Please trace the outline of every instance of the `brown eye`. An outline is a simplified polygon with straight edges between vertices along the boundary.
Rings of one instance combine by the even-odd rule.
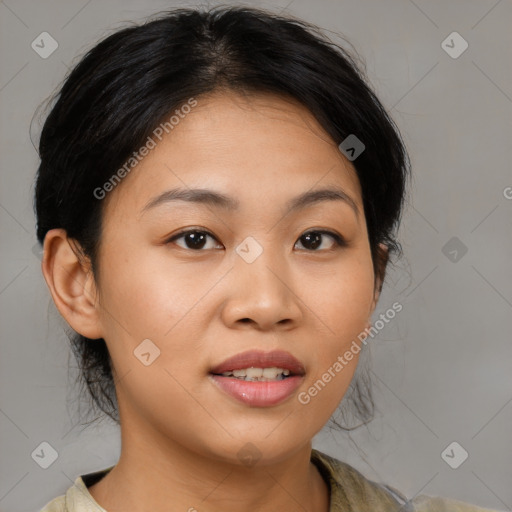
[[[341,247],[347,245],[341,236],[334,232],[323,230],[312,230],[302,235],[297,243],[301,243],[306,250],[312,252],[317,252],[333,250],[337,247]],[[211,243],[208,248],[209,238],[213,241],[218,241],[212,234],[205,230],[191,229],[178,233],[165,242],[168,243],[183,239],[182,243],[177,245],[184,249],[189,249],[194,251],[211,250],[219,247]],[[320,247],[325,246],[328,239],[332,240],[330,246],[317,250]]]
[[[322,250],[332,250],[337,247],[344,246],[345,243],[341,236],[336,233],[330,231],[322,230],[313,230],[315,231],[310,231],[302,235],[299,239],[300,243],[308,250],[315,252],[320,252],[316,250],[319,247],[321,247],[325,240],[326,236],[334,241],[334,247],[327,247]]]
[[[216,240],[214,236],[208,232],[195,229],[191,230],[183,231],[174,236],[165,243],[175,242],[176,240],[183,239],[185,246],[178,244],[181,248],[185,249],[189,249],[197,251],[204,249],[208,242],[208,238],[211,238],[212,240]],[[216,248],[211,246],[206,248],[206,250]]]

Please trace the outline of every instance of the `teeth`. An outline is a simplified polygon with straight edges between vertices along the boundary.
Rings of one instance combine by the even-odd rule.
[[[257,368],[251,367],[244,369],[239,369],[231,371],[227,371],[222,373],[223,376],[232,376],[241,380],[254,381],[266,381],[281,380],[290,375],[290,370],[275,367],[263,368]]]
[[[284,373],[284,370],[282,370],[274,367],[272,368],[266,368],[262,370],[262,376],[269,379],[274,379],[280,374]]]
[[[249,378],[259,378],[263,376],[268,377],[267,375],[264,375],[267,370],[268,369],[254,368],[249,368],[245,370],[246,375],[245,376]],[[238,376],[243,376],[244,371],[242,369],[242,375],[239,374]],[[276,375],[272,377],[275,378]]]

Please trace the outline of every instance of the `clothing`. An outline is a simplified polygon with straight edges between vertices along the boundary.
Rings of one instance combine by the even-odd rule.
[[[329,512],[498,512],[454,500],[444,498],[421,495],[409,501],[405,496],[392,487],[369,480],[354,468],[347,464],[317,450],[312,449],[311,459],[330,488],[330,505]],[[87,489],[105,476],[114,466],[102,470],[77,477],[74,483],[67,491],[65,495],[58,496],[48,503],[40,512],[108,512],[97,503]]]
[[[401,493],[392,487],[369,480],[354,468],[345,463],[313,449],[311,459],[330,486],[330,505],[329,512],[497,512],[499,511],[479,507],[466,503],[446,498],[422,495],[409,500]]]

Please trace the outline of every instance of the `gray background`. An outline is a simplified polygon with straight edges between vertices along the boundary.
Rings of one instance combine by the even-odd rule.
[[[511,37],[512,3],[508,0],[455,1],[355,0],[253,2],[253,4],[301,17],[333,32],[346,35],[365,60],[370,80],[402,131],[412,159],[414,179],[400,234],[406,256],[390,272],[375,318],[398,300],[405,308],[369,344],[378,411],[374,423],[349,435],[326,429],[314,439],[314,446],[355,466],[368,477],[391,484],[411,497],[418,493],[444,495],[502,510],[512,510],[512,347],[510,331],[512,314],[512,204],[511,139],[512,106]],[[76,391],[68,380],[68,344],[41,274],[39,258],[32,251],[35,241],[31,194],[38,157],[30,141],[29,127],[36,108],[54,91],[78,56],[114,29],[162,9],[199,4],[156,1],[48,1],[7,0],[0,3],[0,100],[1,104],[0,191],[1,252],[0,287],[1,342],[0,379],[0,511],[21,512],[37,510],[52,498],[64,492],[78,475],[116,463],[120,447],[118,429],[106,422],[86,428],[78,423]],[[42,31],[48,31],[60,46],[51,56],[43,60],[30,46]],[[59,458],[45,471],[30,456],[43,440],[53,445]],[[455,440],[470,454],[458,469],[452,469],[440,455]],[[458,58],[449,57],[440,43],[455,30],[470,44]],[[37,142],[39,124],[36,117],[32,132]],[[460,458],[460,448],[455,449],[451,460]]]

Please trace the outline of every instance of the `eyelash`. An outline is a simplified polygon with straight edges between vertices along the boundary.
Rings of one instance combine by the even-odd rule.
[[[317,229],[313,229],[305,232],[299,237],[299,239],[306,235],[313,233],[330,236],[334,240],[336,247],[332,249],[322,250],[312,250],[304,249],[308,252],[329,252],[337,248],[346,247],[347,243],[343,237],[337,233],[329,230]],[[193,228],[191,229],[183,230],[165,241],[166,245],[178,239],[183,238],[186,234],[195,233],[206,234],[218,242],[217,238],[213,234],[206,230],[202,229]],[[206,252],[202,249],[194,250],[194,249],[179,247],[182,249],[189,250],[195,252]]]

